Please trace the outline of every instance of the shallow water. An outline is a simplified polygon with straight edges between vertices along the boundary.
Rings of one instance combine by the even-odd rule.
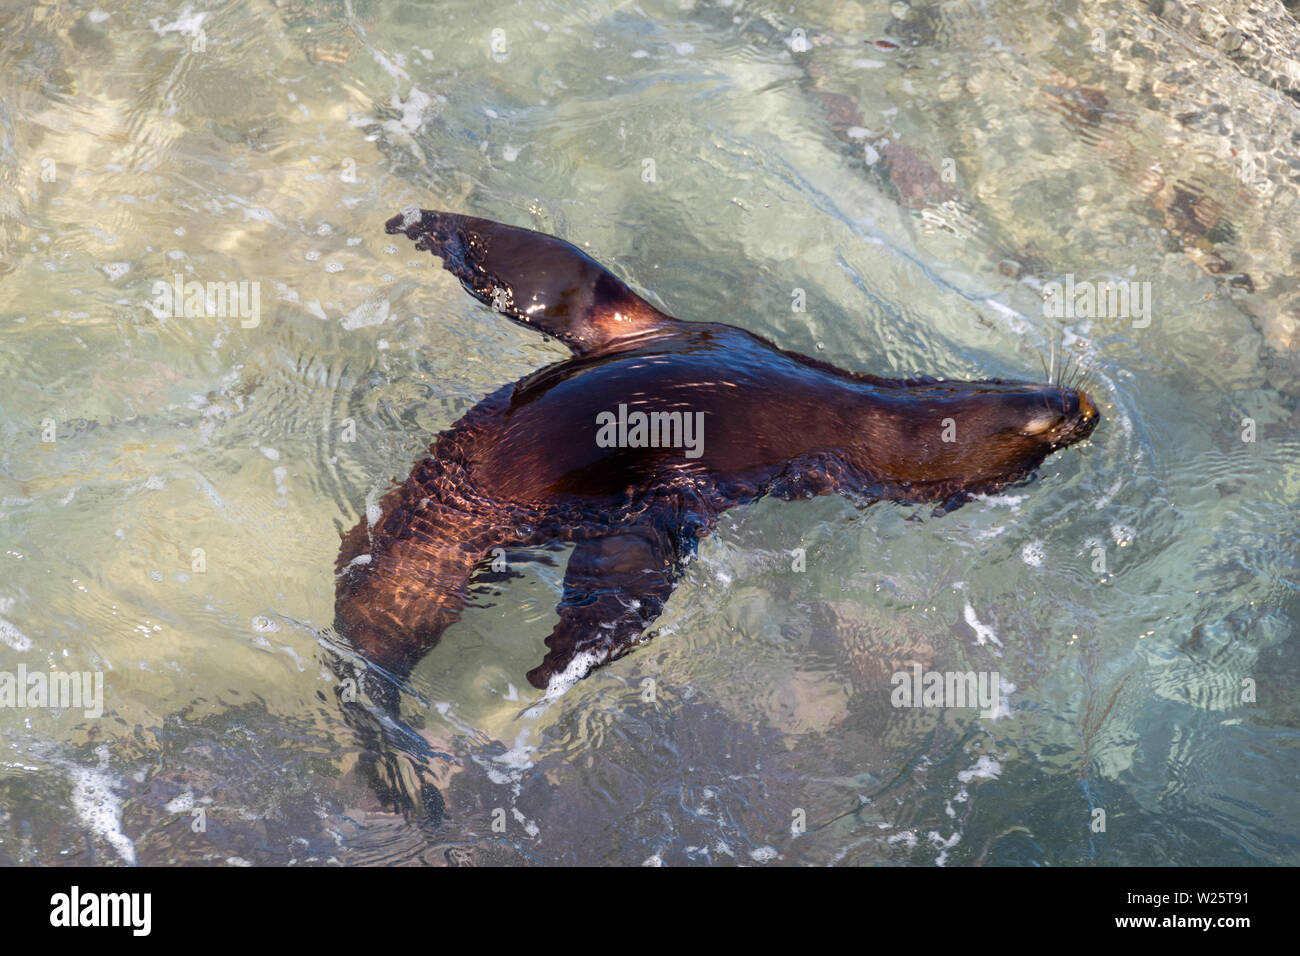
[[[0,670],[103,672],[104,712],[0,707],[0,863],[37,862],[1216,864],[1300,863],[1297,494],[1300,490],[1300,25],[1282,3],[1009,3],[328,3],[4,5],[0,31]],[[1083,361],[1104,419],[1091,441],[1049,459],[1037,482],[939,517],[896,505],[766,501],[727,514],[671,599],[655,640],[541,705],[522,675],[540,660],[562,585],[564,550],[479,580],[475,604],[414,673],[402,716],[456,765],[435,761],[448,815],[436,832],[382,810],[354,771],[360,745],[336,705],[328,646],[338,539],[448,425],[486,394],[566,353],[475,303],[427,257],[383,234],[383,220],[412,202],[549,230],[581,245],[678,317],[728,321],[844,367],[884,374],[1040,378],[1042,361]],[[912,666],[999,674],[999,711],[892,708],[887,674]],[[153,285],[179,274],[187,281],[256,283],[258,315],[158,316]],[[1147,315],[1046,316],[1045,285],[1071,278],[1149,290]]]

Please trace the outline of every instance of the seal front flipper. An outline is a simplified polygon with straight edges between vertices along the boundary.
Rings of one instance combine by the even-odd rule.
[[[433,252],[472,295],[511,318],[561,340],[579,357],[603,349],[620,338],[642,334],[677,322],[635,294],[626,284],[577,248],[555,237],[474,217],[412,208],[387,221],[386,229],[389,234],[403,233],[416,241],[416,248]]]
[[[641,640],[641,631],[659,615],[675,585],[677,562],[670,537],[657,527],[631,528],[606,536],[580,541],[572,554],[566,571],[563,598],[557,609],[560,619],[545,643],[550,648],[541,665],[527,673],[531,685],[545,690],[557,674],[571,681],[621,655]]]

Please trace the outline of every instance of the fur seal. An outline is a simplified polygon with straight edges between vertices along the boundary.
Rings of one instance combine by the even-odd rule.
[[[786,500],[838,492],[860,500],[933,503],[942,511],[1029,478],[1050,453],[1089,437],[1100,417],[1086,393],[1063,384],[987,381],[892,380],[844,370],[775,345],[749,332],[723,323],[681,321],[660,311],[578,248],[552,236],[479,218],[412,208],[386,222],[387,233],[403,233],[433,255],[481,302],[567,345],[573,356],[492,393],[434,441],[429,456],[383,498],[377,521],[362,520],[344,537],[337,564],[336,627],[358,652],[394,677],[405,677],[460,614],[471,575],[493,549],[574,542],[545,660],[526,675],[534,686],[546,689],[554,678],[574,679],[630,650],[659,615],[695,545],[725,510],[771,494]]]

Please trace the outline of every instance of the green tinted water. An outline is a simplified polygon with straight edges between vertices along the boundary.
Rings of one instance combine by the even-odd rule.
[[[867,3],[254,3],[5,5],[0,30],[0,670],[103,672],[105,712],[0,707],[0,861],[370,861],[1177,864],[1300,862],[1296,515],[1300,381],[1296,201],[1300,172],[1300,28],[1284,5]],[[352,772],[358,745],[339,713],[319,632],[331,623],[338,538],[445,427],[486,394],[565,354],[472,301],[425,256],[383,234],[383,220],[411,202],[542,228],[580,244],[679,317],[727,321],[845,367],[886,374],[1035,378],[1053,350],[1087,362],[1104,419],[1089,445],[1051,458],[1037,483],[936,519],[891,505],[763,502],[728,514],[671,600],[657,639],[540,709],[522,674],[540,660],[563,575],[563,551],[481,586],[476,604],[416,671],[403,714],[460,765],[441,774],[450,816],[435,835],[381,812]],[[921,667],[999,674],[1000,714],[890,707],[890,673]],[[1148,289],[1148,315],[1045,316],[1043,293],[1068,278]],[[160,316],[154,284],[254,282],[258,314]]]

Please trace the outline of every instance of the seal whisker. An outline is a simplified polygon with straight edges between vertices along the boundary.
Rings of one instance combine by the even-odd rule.
[[[1081,352],[1075,376],[1075,386],[1076,390],[1083,390],[1084,383],[1088,380],[1090,365],[1088,361],[1088,357]]]
[[[1097,380],[1096,377],[1096,370],[1094,365],[1089,364],[1079,384],[1079,390],[1090,394],[1096,387]]]
[[[1073,378],[1072,387],[1078,389],[1083,380],[1085,371],[1084,369],[1082,356],[1076,365],[1075,374]]]

